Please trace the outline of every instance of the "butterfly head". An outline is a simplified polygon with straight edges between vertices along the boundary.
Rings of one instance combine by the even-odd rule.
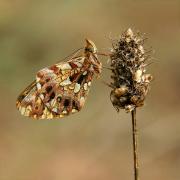
[[[97,53],[97,49],[95,45],[91,40],[87,39],[86,38],[86,43],[84,52],[86,57],[88,58],[90,62],[93,66],[93,68],[96,74],[100,74],[101,72],[102,65],[100,61],[98,60]]]
[[[85,53],[90,54],[88,53],[93,53],[93,54],[97,53],[97,49],[95,45],[91,40],[87,39],[86,38],[85,52]]]

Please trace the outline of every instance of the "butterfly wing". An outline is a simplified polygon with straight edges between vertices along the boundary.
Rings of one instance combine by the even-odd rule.
[[[42,117],[44,112],[48,110],[47,109],[44,105],[42,101],[38,95],[37,86],[36,81],[33,81],[19,96],[16,102],[16,105],[18,109],[21,113],[22,115],[32,117],[36,119],[37,118]],[[49,113],[47,112],[46,112],[47,114]]]
[[[89,88],[91,86],[91,82],[94,76],[95,72],[92,65],[85,56],[81,56],[72,59],[66,62],[62,62],[54,65],[48,68],[44,68],[37,73],[36,80],[29,86],[26,89],[19,97],[17,101],[17,106],[21,113],[23,115],[35,118],[36,119],[47,119],[58,118],[63,117],[76,112],[80,111],[84,104],[88,94]]]

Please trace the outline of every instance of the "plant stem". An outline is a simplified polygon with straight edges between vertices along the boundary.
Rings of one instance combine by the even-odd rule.
[[[136,109],[135,109],[131,112],[132,118],[132,127],[133,143],[133,147],[134,163],[134,180],[139,180],[139,170],[138,155],[138,132],[137,128],[136,115]]]

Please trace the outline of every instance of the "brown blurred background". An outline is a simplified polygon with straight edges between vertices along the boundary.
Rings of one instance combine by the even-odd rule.
[[[34,79],[37,70],[52,64],[63,58],[78,48],[84,46],[84,38],[88,37],[93,40],[100,51],[107,51],[111,44],[108,38],[110,33],[112,37],[117,37],[121,32],[130,27],[145,33],[149,39],[147,45],[152,46],[155,51],[155,63],[149,67],[149,72],[155,76],[151,90],[146,101],[146,105],[137,111],[139,132],[140,174],[142,180],[180,180],[180,54],[180,0],[93,0],[89,1],[61,0],[0,0],[0,110],[1,114],[0,121],[0,180],[121,180],[133,180],[133,167],[131,121],[130,116],[123,111],[117,114],[109,99],[110,89],[103,84],[102,80],[109,82],[109,71],[104,69],[101,78],[93,83],[86,105],[81,112],[63,119],[51,121],[45,120],[37,121],[21,116],[15,107],[16,96]],[[102,57],[103,66],[108,66],[106,58]]]

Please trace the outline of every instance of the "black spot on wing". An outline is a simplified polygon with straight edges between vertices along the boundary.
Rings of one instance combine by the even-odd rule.
[[[68,107],[70,103],[70,100],[69,99],[65,99],[64,102],[64,107]]]
[[[52,86],[47,86],[46,89],[47,94],[48,93],[52,90]]]
[[[77,82],[78,84],[82,85],[83,83],[86,79],[87,75],[84,75],[82,74],[78,77]]]
[[[27,96],[23,94],[21,95],[17,98],[18,103],[19,102],[23,102],[21,101]]]
[[[69,78],[71,82],[72,82],[77,79],[78,75],[78,73],[71,75]]]
[[[80,107],[78,102],[74,100],[72,102],[72,109],[76,109],[76,110],[80,111]]]
[[[53,91],[50,96],[50,100],[54,99],[55,95],[55,93]]]
[[[78,79],[77,82],[78,84],[82,84],[82,83],[84,79],[84,75],[82,74],[81,74]]]

